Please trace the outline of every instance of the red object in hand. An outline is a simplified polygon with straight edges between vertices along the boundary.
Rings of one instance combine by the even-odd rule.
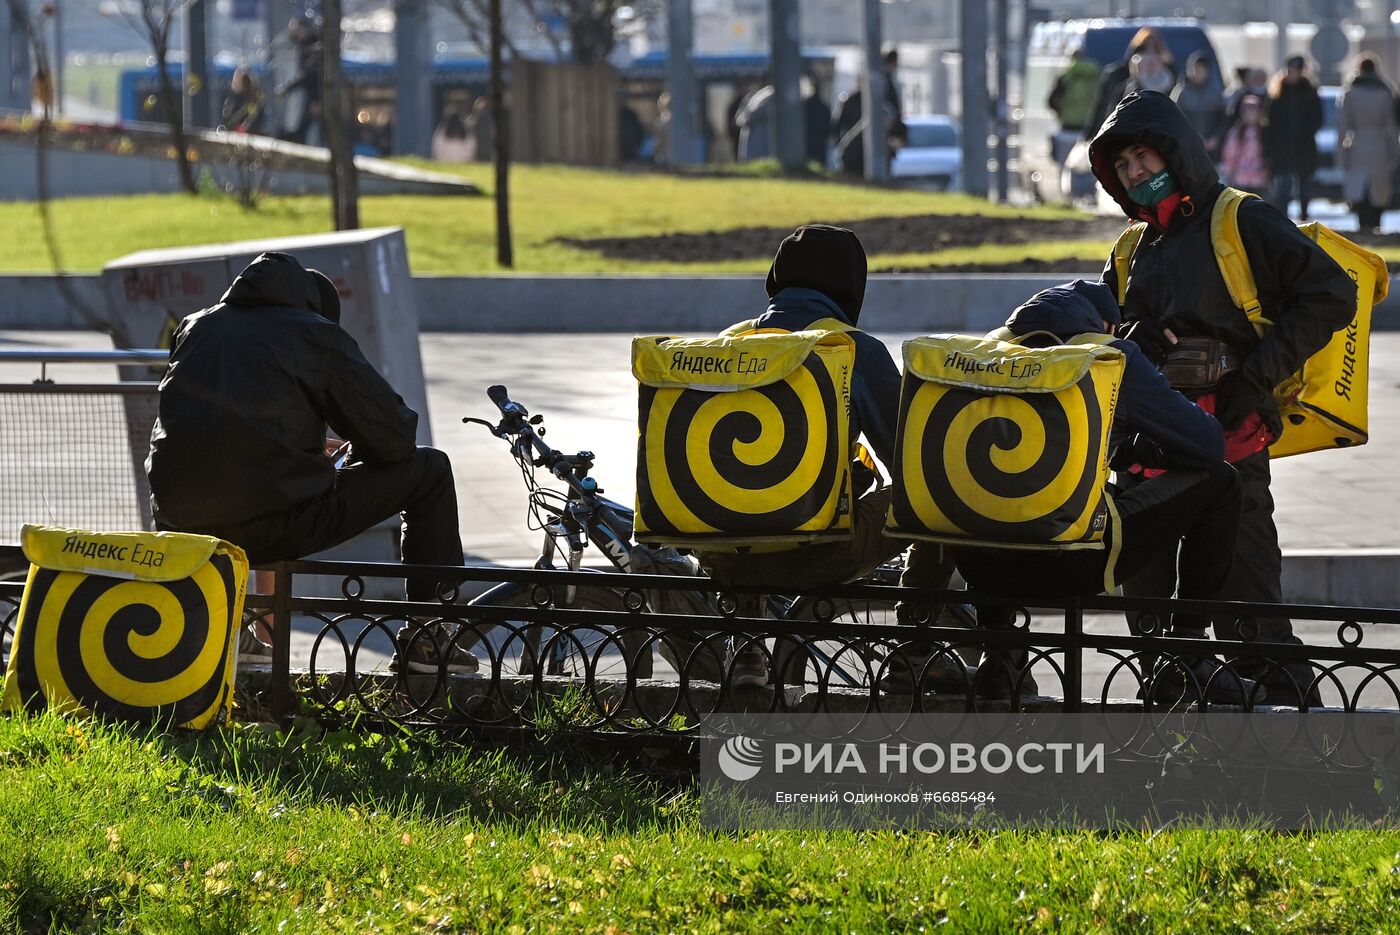
[[[1268,447],[1276,439],[1258,412],[1252,412],[1238,428],[1225,431],[1225,461],[1234,464]],[[1198,398],[1195,402],[1205,411],[1214,414],[1215,408],[1215,393]]]
[[[1275,439],[1259,413],[1254,411],[1236,430],[1225,432],[1225,461],[1234,464],[1268,447]],[[1149,480],[1164,473],[1165,469],[1131,465],[1127,473],[1138,474]],[[1215,405],[1215,393],[1196,398],[1195,403],[1203,410],[1214,415]]]

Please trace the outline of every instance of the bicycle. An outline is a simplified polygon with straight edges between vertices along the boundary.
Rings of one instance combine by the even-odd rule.
[[[479,425],[509,444],[528,493],[530,528],[544,534],[535,569],[558,570],[583,571],[582,558],[590,543],[603,553],[614,570],[624,573],[666,571],[697,578],[697,590],[662,593],[687,595],[690,615],[726,616],[715,591],[706,588],[697,561],[673,548],[642,545],[634,540],[633,509],[607,498],[592,473],[596,460],[593,451],[561,452],[544,442],[543,416],[510,399],[506,387],[495,385],[486,392],[501,414],[499,423],[467,416],[462,422]],[[473,625],[476,639],[485,644],[495,671],[510,671],[510,653],[518,643],[520,652],[514,675],[534,675],[537,660],[543,662],[543,675],[646,678],[652,675],[651,645],[678,671],[722,682],[726,666],[718,640],[687,632],[659,635],[624,628],[621,638],[597,626],[559,627],[541,650],[542,626],[514,620],[503,625]],[[857,644],[847,641],[812,642],[775,647],[771,662],[788,686],[797,681],[866,689],[882,674],[886,657],[897,647],[888,641],[862,639]],[[774,621],[839,620],[863,623],[895,623],[893,599],[768,596],[763,616]],[[633,611],[622,588],[570,585],[555,607],[622,612]],[[531,586],[505,581],[467,603],[469,607],[538,607]],[[901,567],[897,564],[882,567],[860,583],[897,586]],[[966,627],[975,625],[969,608],[954,605],[939,624]],[[538,468],[566,486],[564,491],[540,485]]]

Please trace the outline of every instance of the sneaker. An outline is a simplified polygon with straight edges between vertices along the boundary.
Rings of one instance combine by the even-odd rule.
[[[1260,687],[1264,697],[1254,702],[1278,706],[1318,708],[1322,706],[1319,688],[1314,682],[1318,672],[1309,662],[1293,662],[1285,664],[1263,675]]]
[[[730,683],[733,688],[750,687],[759,688],[768,686],[770,682],[768,658],[755,642],[750,644],[733,656],[729,667]]]
[[[237,660],[240,665],[272,664],[273,650],[272,646],[261,641],[256,635],[251,625],[245,625],[239,629],[237,651]]]
[[[445,670],[446,674],[475,674],[479,668],[479,662],[474,654],[460,647],[441,625],[430,629],[420,627],[400,630],[396,641],[398,645],[390,669],[430,674]],[[446,659],[441,657],[446,646]]]
[[[887,658],[885,672],[878,682],[881,690],[893,694],[912,694],[932,691],[937,694],[966,695],[972,684],[974,670],[950,657],[947,653],[920,653],[907,650],[903,651],[896,650]]]
[[[1153,679],[1153,700],[1159,703],[1172,703],[1197,700],[1203,691],[1206,701],[1215,704],[1234,705],[1259,704],[1265,696],[1261,686],[1253,680],[1241,677],[1225,667],[1220,661],[1211,657],[1192,659],[1161,659]]]
[[[1026,665],[1027,653],[1021,652],[1009,655],[989,652],[983,662],[977,667],[973,682],[973,689],[977,697],[992,700],[1010,699],[1013,686],[1018,686],[1021,697],[1039,695],[1038,683]]]

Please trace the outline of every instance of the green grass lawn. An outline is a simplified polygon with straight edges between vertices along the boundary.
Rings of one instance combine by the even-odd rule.
[[[1168,831],[1109,835],[1036,833],[712,833],[699,827],[694,793],[583,759],[583,741],[554,740],[547,755],[481,752],[420,740],[242,727],[203,737],[165,735],[46,717],[0,719],[0,929],[17,932],[619,932],[929,931],[1336,932],[1392,930],[1400,895],[1400,834],[1359,832],[1295,835],[1249,832]]]
[[[874,188],[822,179],[783,179],[750,174],[717,177],[521,166],[512,173],[512,217],[517,272],[749,272],[766,270],[768,258],[702,263],[623,261],[557,242],[558,238],[654,236],[667,233],[720,231],[749,226],[789,228],[811,221],[847,221],[875,217],[972,214],[1070,219],[1083,216],[1066,208],[1011,209],[964,196]],[[65,199],[51,203],[63,267],[74,271],[97,270],[108,260],[142,249],[324,232],[329,222],[328,200],[320,197],[268,197],[251,212],[220,196],[153,195],[147,196]],[[413,270],[418,273],[465,274],[496,272],[493,200],[488,197],[379,196],[361,199],[363,226],[402,225],[406,231]],[[0,202],[0,229],[8,232],[0,246],[0,271],[47,271],[51,268],[34,204]],[[943,254],[912,243],[899,257],[872,256],[872,268],[926,266],[940,262]],[[1050,249],[1066,253],[1065,244],[995,247],[999,258],[1043,256]],[[486,188],[491,184],[490,167],[483,164],[450,168]],[[1103,256],[1108,246],[1096,242],[1087,255]],[[967,262],[964,249],[953,262]]]

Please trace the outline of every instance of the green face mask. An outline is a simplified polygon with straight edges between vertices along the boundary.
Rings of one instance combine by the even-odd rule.
[[[1177,190],[1177,184],[1170,172],[1165,169],[1152,177],[1128,189],[1126,194],[1134,203],[1147,207],[1152,207]]]

